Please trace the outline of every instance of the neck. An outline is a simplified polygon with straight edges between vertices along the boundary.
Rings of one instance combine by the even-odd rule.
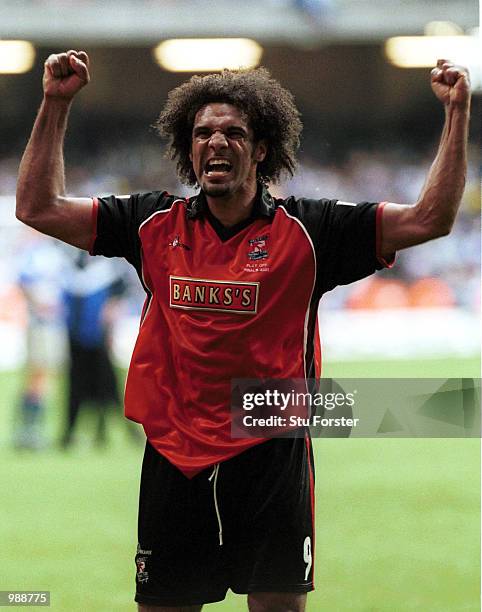
[[[213,216],[217,218],[222,225],[226,227],[230,227],[239,223],[248,218],[251,214],[256,197],[256,184],[254,187],[248,191],[243,193],[238,193],[223,197],[213,197],[206,194],[206,199],[209,209]]]

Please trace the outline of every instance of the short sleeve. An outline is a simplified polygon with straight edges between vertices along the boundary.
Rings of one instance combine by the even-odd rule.
[[[289,212],[297,217],[305,227],[313,244],[316,256],[317,266],[318,289],[321,295],[339,285],[347,284],[363,278],[384,267],[391,267],[394,257],[385,262],[380,256],[382,217],[384,204],[366,202],[352,203],[327,199],[316,200],[291,198],[285,202]]]
[[[140,270],[140,249],[139,226],[154,212],[168,208],[175,198],[164,192],[149,192],[149,193],[124,196],[111,196],[94,198],[94,236],[90,254],[95,255],[103,255],[109,257],[123,257]]]
[[[378,252],[381,242],[381,219],[383,212],[383,204],[364,202],[356,204],[335,200],[328,203],[329,212],[325,218],[325,222],[319,227],[318,250],[321,270],[323,290],[328,291],[338,285],[344,285],[361,279],[384,267],[390,267],[393,263],[393,257],[388,261],[383,260]]]

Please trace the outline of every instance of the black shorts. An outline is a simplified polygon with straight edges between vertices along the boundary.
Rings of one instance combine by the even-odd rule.
[[[311,441],[302,438],[269,440],[245,451],[238,456],[205,470],[191,479],[187,478],[147,443],[143,463],[140,494],[138,534],[138,548],[136,556],[136,602],[161,606],[187,606],[224,600],[228,588],[239,594],[254,592],[284,592],[303,593],[313,590],[313,513],[314,479]]]

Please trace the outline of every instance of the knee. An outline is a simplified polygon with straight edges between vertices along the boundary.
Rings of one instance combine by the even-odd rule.
[[[259,593],[252,593],[248,595],[248,607],[250,612],[304,612],[306,604],[306,593]]]

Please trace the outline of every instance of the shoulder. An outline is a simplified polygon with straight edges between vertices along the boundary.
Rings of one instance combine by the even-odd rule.
[[[297,198],[293,196],[283,199],[274,199],[274,204],[276,209],[282,209],[285,213],[302,221],[307,220],[317,221],[340,220],[353,217],[362,214],[368,210],[376,209],[377,203],[369,202],[359,202],[359,203],[344,201],[339,199],[327,198],[314,199],[306,198]]]
[[[315,245],[327,244],[328,240],[337,240],[342,233],[345,237],[363,234],[367,236],[374,235],[377,217],[377,203],[366,202],[354,203],[337,199],[323,198],[318,199],[296,198],[292,196],[284,200],[280,199],[275,199],[276,214],[283,214],[301,224],[311,237]]]
[[[133,224],[138,226],[145,221],[155,213],[169,210],[178,202],[185,206],[186,202],[183,198],[170,194],[166,191],[150,191],[148,192],[136,193],[128,195],[114,195],[95,198],[94,202],[98,207],[101,219],[105,219],[109,222],[117,221],[123,224]]]
[[[166,191],[150,191],[129,195],[131,196],[125,196],[132,205],[154,212],[154,211],[169,210],[174,204],[179,203],[186,206],[187,202],[184,198],[171,194]]]
[[[318,199],[302,198],[298,198],[291,196],[285,199],[274,199],[273,203],[275,208],[276,214],[283,214],[302,223],[308,230],[312,230],[327,222],[332,216],[337,200],[325,198]]]
[[[273,202],[276,210],[281,209],[289,215],[297,217],[303,214],[311,213],[316,214],[321,214],[326,211],[335,206],[338,201],[339,200],[326,198],[315,199],[307,198],[297,198],[294,196],[290,196],[285,199],[274,198]]]

